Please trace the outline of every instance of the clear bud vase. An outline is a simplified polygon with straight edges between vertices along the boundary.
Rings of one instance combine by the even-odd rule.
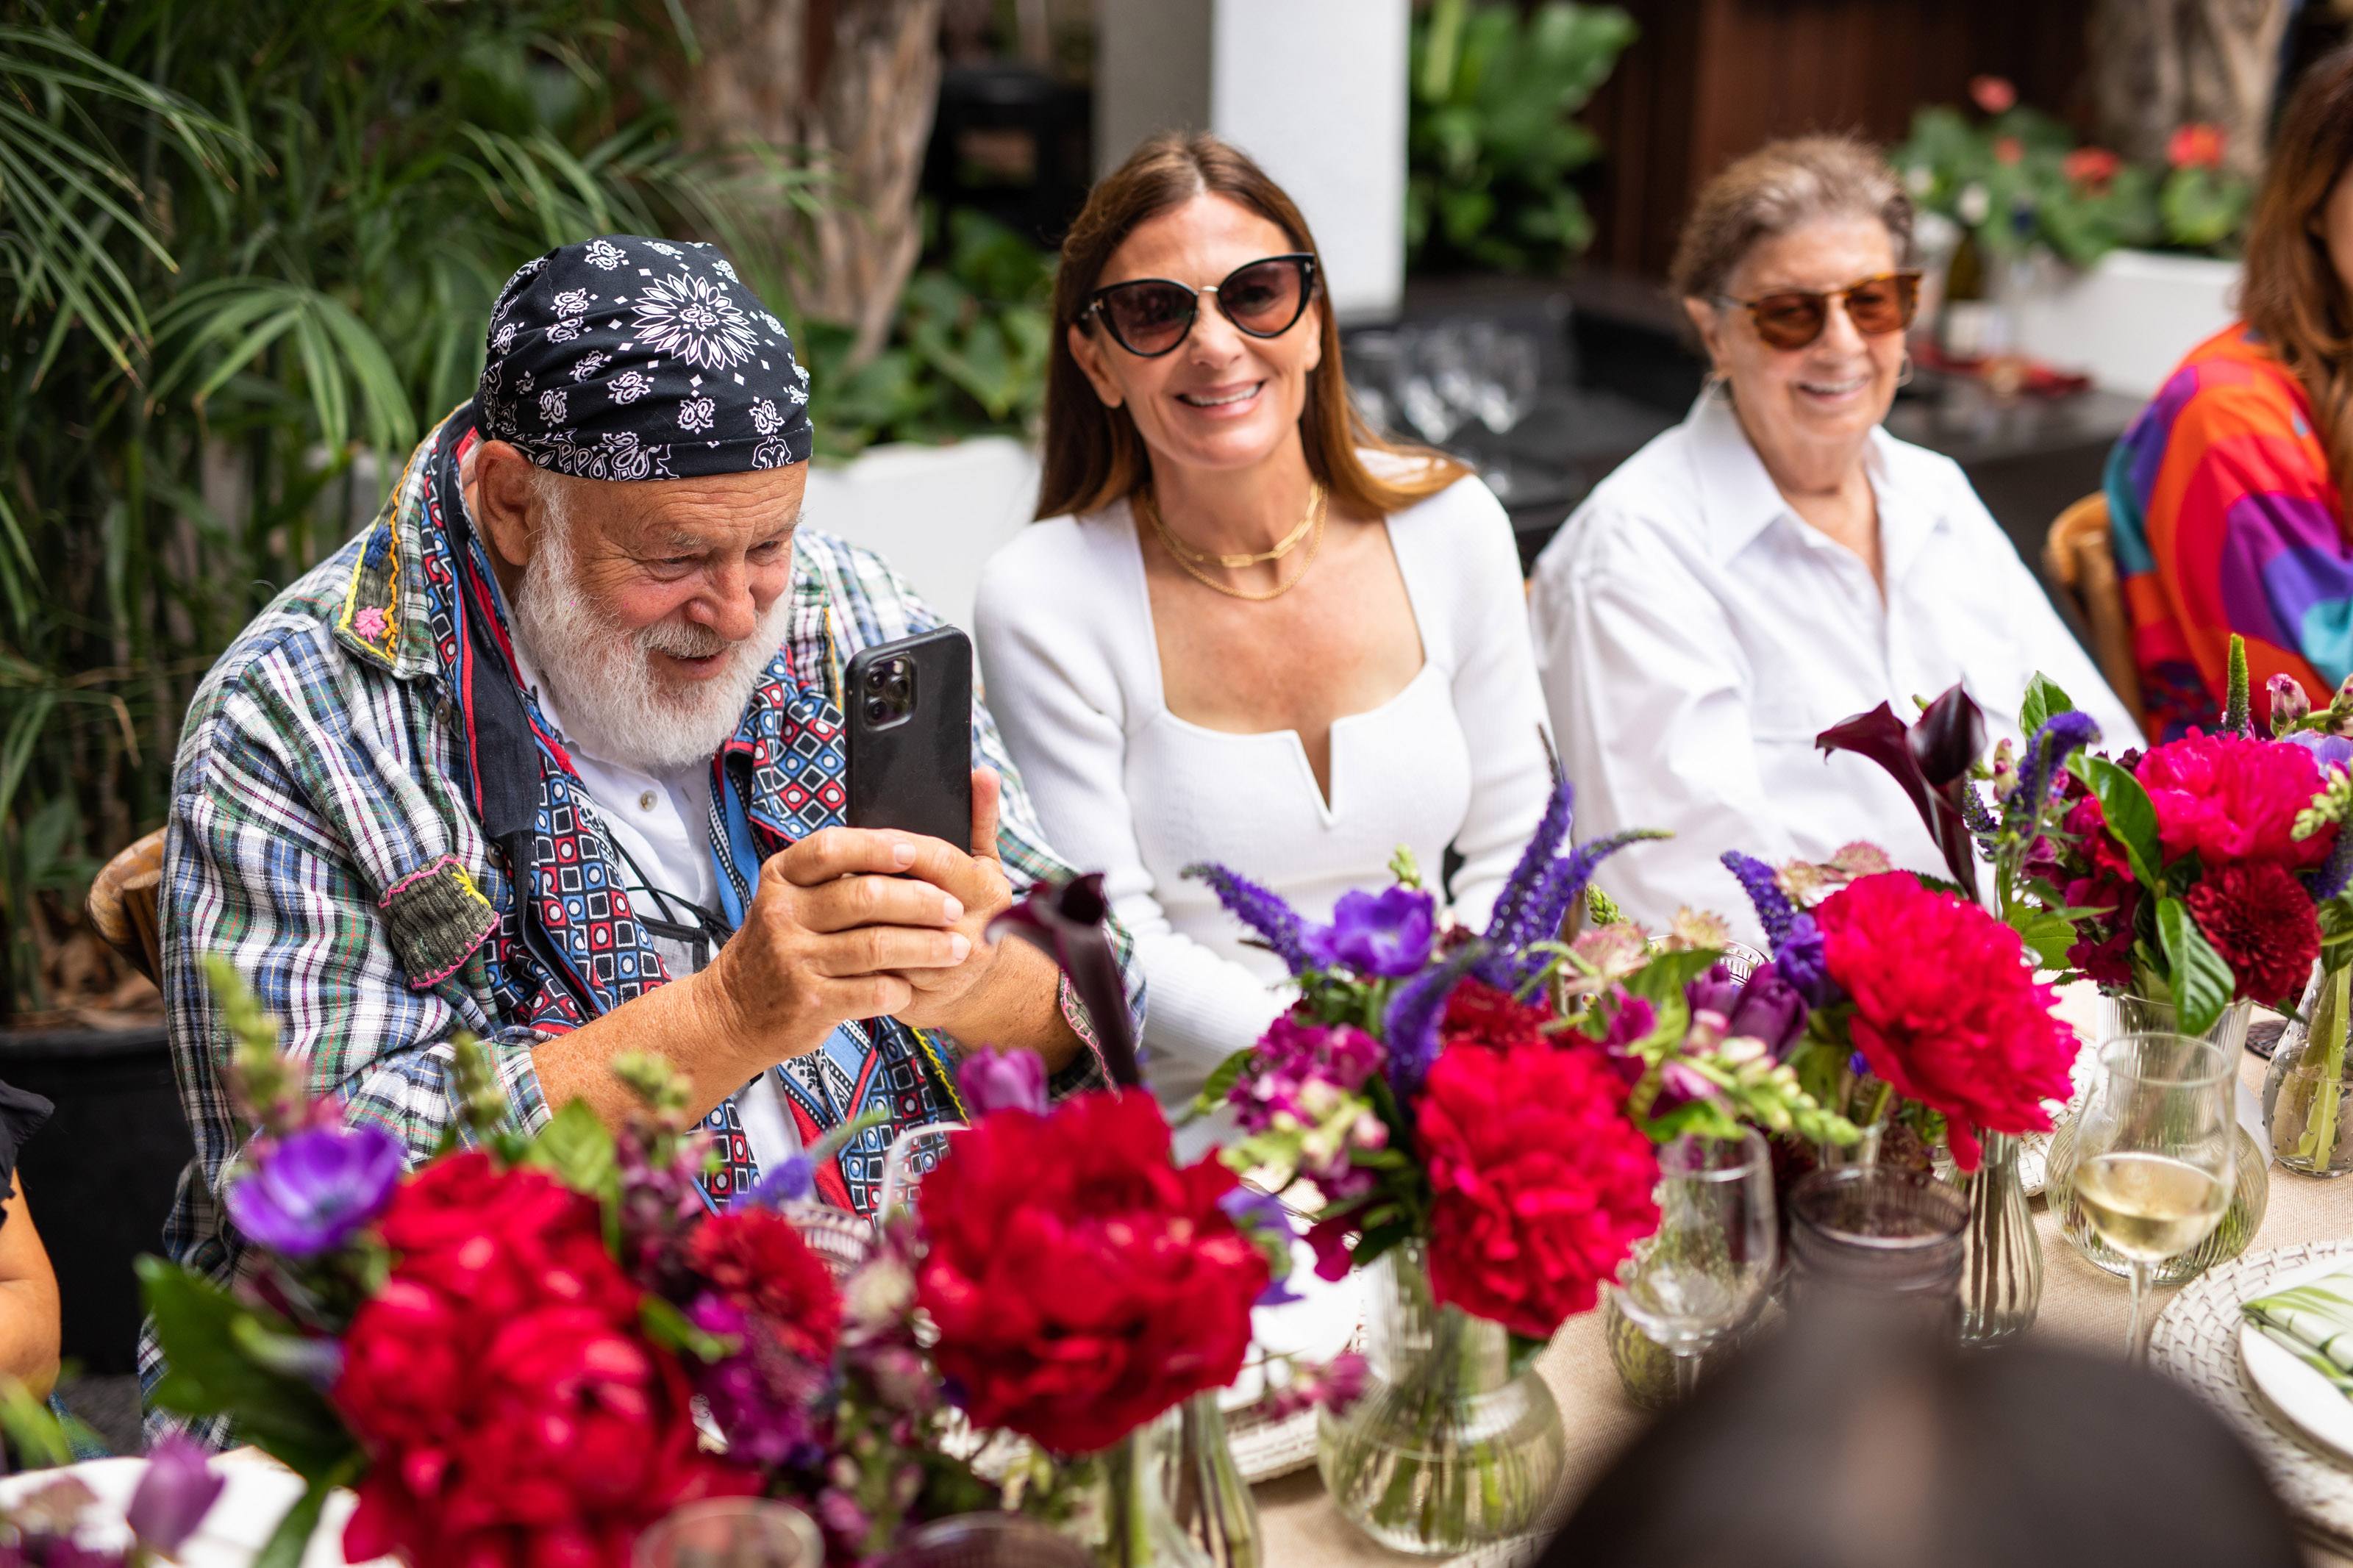
[[[1960,1342],[1986,1348],[2007,1342],[2026,1331],[2036,1317],[2043,1287],[2042,1252],[2019,1169],[2021,1141],[2011,1134],[1984,1133],[1978,1170],[1955,1178],[1968,1205],[1961,1288]]]
[[[1212,1568],[1260,1568],[1261,1552],[1259,1520],[1254,1500],[1232,1457],[1218,1390],[1194,1395],[1176,1408],[1160,1447],[1163,1489],[1177,1527],[1199,1550]]]
[[[1535,1530],[1556,1498],[1566,1462],[1566,1436],[1555,1397],[1533,1367],[1514,1371],[1509,1337],[1501,1325],[1434,1302],[1423,1249],[1418,1241],[1391,1248],[1368,1268],[1365,1349],[1368,1374],[1364,1393],[1342,1415],[1319,1415],[1318,1468],[1341,1513],[1373,1539],[1394,1551],[1430,1557],[1451,1556]]]
[[[1166,1485],[1167,1468],[1163,1457],[1173,1437],[1177,1414],[1172,1410],[1092,1458],[1098,1468],[1099,1504],[1085,1510],[1082,1539],[1102,1568],[1213,1568],[1210,1560],[1179,1525],[1170,1507]]]
[[[2353,1081],[2348,1081],[2348,1037],[2353,1031],[2353,969],[2316,969],[2300,1009],[2304,1020],[2292,1021],[2282,1036],[2267,1070],[2263,1093],[2263,1114],[2274,1158],[2288,1170],[2308,1176],[2329,1178],[2353,1172],[2353,1137],[2348,1137],[2348,1116],[2353,1110]]]

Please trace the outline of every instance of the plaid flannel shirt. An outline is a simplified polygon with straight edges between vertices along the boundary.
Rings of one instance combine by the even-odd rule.
[[[224,1084],[228,1037],[202,971],[205,954],[225,955],[283,1026],[282,1049],[303,1067],[311,1095],[342,1099],[350,1120],[377,1122],[402,1139],[412,1164],[430,1155],[456,1116],[446,1068],[459,1031],[480,1036],[496,1065],[514,1126],[531,1132],[549,1116],[532,1060],[539,1035],[498,1015],[478,937],[512,895],[504,868],[468,803],[451,699],[439,675],[420,592],[400,592],[399,569],[414,562],[422,480],[415,464],[375,524],[279,596],[228,647],[197,691],[176,754],[162,884],[164,991],[179,1090],[195,1146],[162,1237],[167,1256],[225,1285],[248,1269],[248,1246],[227,1220],[221,1198],[248,1134]],[[844,662],[860,648],[940,625],[909,584],[875,554],[806,527],[795,535],[795,667],[827,670],[838,698]],[[1003,777],[998,852],[1015,890],[1071,871],[1052,852],[993,720],[976,698],[974,758]],[[1139,1036],[1145,987],[1126,932],[1113,931]],[[1052,1084],[1058,1096],[1103,1081],[1092,1048]],[[140,1344],[142,1381],[151,1393],[163,1367],[150,1324]],[[476,933],[462,962],[448,965],[453,928]],[[391,552],[365,552],[371,533],[389,527]],[[210,1421],[189,1429],[217,1445],[227,1434]],[[1065,990],[1065,1014],[1085,1032]]]

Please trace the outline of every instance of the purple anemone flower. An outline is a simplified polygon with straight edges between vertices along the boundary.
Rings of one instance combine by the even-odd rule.
[[[206,1453],[189,1438],[175,1433],[164,1438],[151,1451],[146,1467],[126,1509],[126,1521],[142,1546],[169,1556],[194,1532],[224,1489],[224,1479],[210,1472]]]
[[[1807,1001],[1777,963],[1758,969],[1742,987],[1736,1004],[1725,1016],[1727,1037],[1750,1037],[1761,1041],[1777,1060],[1785,1055],[1805,1034],[1809,1011]],[[1811,917],[1803,917],[1810,925]]]
[[[350,1126],[323,1125],[301,1131],[268,1145],[252,1169],[230,1184],[226,1200],[230,1219],[254,1242],[288,1258],[310,1257],[342,1245],[384,1210],[404,1171],[400,1141],[381,1127],[366,1123]]]
[[[957,1089],[976,1117],[1005,1110],[1018,1110],[1043,1116],[1048,1109],[1047,1078],[1041,1057],[1030,1050],[1018,1048],[998,1049],[976,1048],[964,1058],[957,1068]]]
[[[2353,769],[2353,740],[2313,731],[2295,731],[2283,737],[2287,742],[2304,747],[2311,753],[2323,771]]]
[[[1304,949],[1324,967],[1341,963],[1366,975],[1397,979],[1418,972],[1429,960],[1435,933],[1434,899],[1425,890],[1393,887],[1376,894],[1353,889],[1337,900],[1331,925],[1309,928],[1303,934]]]

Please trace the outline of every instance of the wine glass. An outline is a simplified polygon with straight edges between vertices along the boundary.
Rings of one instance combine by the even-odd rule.
[[[2089,1228],[2130,1263],[2132,1309],[2126,1354],[2136,1363],[2147,1360],[2141,1325],[2154,1266],[2201,1243],[2219,1224],[2232,1198],[2235,1139],[2232,1056],[2211,1041],[2179,1034],[2149,1032],[2121,1035],[2102,1046],[2097,1079],[2077,1124],[2073,1199]]]
[[[753,1498],[722,1498],[685,1504],[643,1532],[634,1547],[635,1568],[821,1568],[826,1557],[818,1531],[807,1515],[782,1501]]]
[[[1688,1394],[1697,1381],[1701,1358],[1713,1343],[1741,1328],[1757,1309],[1775,1274],[1778,1242],[1769,1159],[1765,1142],[1753,1130],[1731,1140],[1684,1134],[1659,1150],[1659,1229],[1622,1265],[1615,1289],[1621,1311],[1673,1355],[1678,1394]]]
[[[966,1130],[962,1122],[940,1122],[909,1130],[895,1139],[886,1151],[881,1185],[876,1213],[879,1220],[915,1207],[922,1180],[944,1159],[954,1135]]]

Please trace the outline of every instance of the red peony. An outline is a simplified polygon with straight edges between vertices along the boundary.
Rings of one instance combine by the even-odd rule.
[[[2334,826],[2299,842],[2290,836],[2295,820],[2324,785],[2321,770],[2312,752],[2302,746],[2231,734],[2193,734],[2151,749],[2140,760],[2135,772],[2155,807],[2163,853],[2168,861],[2194,852],[2207,873],[2238,861],[2272,861],[2293,870],[2314,868],[2326,859],[2337,837]]]
[[[2105,189],[2122,167],[2121,158],[2114,152],[2095,146],[2085,146],[2071,151],[2063,161],[2063,173],[2074,184],[2096,189]]]
[[[1250,1309],[1269,1279],[1266,1260],[1219,1206],[1237,1178],[1212,1159],[1180,1168],[1172,1163],[1167,1125],[1148,1093],[1076,1095],[1043,1117],[1017,1109],[994,1111],[964,1134],[923,1185],[922,1216],[930,1247],[918,1273],[919,1300],[938,1328],[937,1366],[962,1389],[962,1404],[976,1426],[1009,1427],[1063,1455],[1102,1450],[1194,1393],[1224,1386],[1239,1373],[1250,1337]]]
[[[1659,1217],[1651,1193],[1657,1178],[1655,1148],[1623,1113],[1624,1087],[1597,1050],[1537,1038],[1496,1050],[1448,1049],[1438,1057],[1418,1105],[1418,1138],[1435,1194],[1427,1248],[1435,1299],[1531,1338],[1548,1337],[1567,1317],[1592,1308],[1599,1284],[1610,1278],[1636,1242],[1654,1230]]]
[[[1507,992],[1466,976],[1449,994],[1440,1033],[1442,1048],[1464,1042],[1504,1050],[1521,1044],[1551,1044],[1552,1038],[1543,1028],[1556,1017],[1547,1001],[1523,1002]]]
[[[1945,1115],[1955,1161],[1966,1172],[1978,1164],[1980,1131],[2016,1134],[2050,1129],[2042,1100],[2067,1098],[2079,1043],[2070,1028],[2052,1016],[2053,991],[2035,982],[2018,933],[1971,901],[1926,889],[1909,872],[1895,871],[1858,879],[1816,909],[1830,973],[1852,1000],[1852,1037],[1872,1071],[1899,1092]]]
[[[2321,934],[2309,891],[2292,875],[2275,863],[2258,862],[2226,867],[2210,873],[2185,895],[2185,901],[2201,933],[2232,967],[2237,995],[2271,1006],[2293,1001],[2320,953]]]
[[[2169,163],[2176,168],[2214,168],[2222,163],[2225,148],[2225,138],[2221,128],[2211,123],[2198,122],[2179,127],[2168,139],[2168,156]]]
[[[398,1256],[387,1283],[353,1315],[332,1400],[371,1458],[343,1542],[353,1562],[401,1552],[409,1562],[499,1568],[625,1568],[638,1531],[692,1497],[754,1490],[755,1480],[697,1452],[683,1369],[638,1331],[638,1291],[603,1247],[598,1205],[533,1168],[497,1169],[477,1151],[441,1160],[402,1186],[381,1226]]]
[[[771,1210],[750,1207],[713,1215],[698,1225],[688,1244],[685,1261],[732,1305],[745,1312],[765,1317],[780,1345],[811,1363],[828,1363],[839,1337],[842,1304],[832,1274],[787,1218]]]

